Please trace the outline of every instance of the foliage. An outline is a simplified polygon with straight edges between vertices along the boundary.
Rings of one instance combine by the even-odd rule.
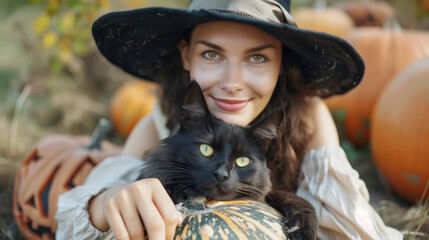
[[[43,0],[30,0],[30,2],[38,3],[44,5],[44,11],[38,16],[33,25],[33,29],[34,33],[41,38],[41,48],[45,50],[50,50],[52,54],[51,65],[51,69],[55,72],[62,70],[64,65],[70,64],[74,57],[81,57],[87,55],[89,51],[93,46],[90,28],[94,21],[103,10],[108,8],[109,4],[108,0],[92,0],[88,1],[78,0]]]
[[[345,109],[339,109],[337,110],[331,110],[331,114],[334,120],[339,136],[340,144],[341,146],[344,150],[346,154],[349,161],[352,165],[357,163],[360,160],[364,158],[369,158],[370,156],[370,147],[368,143],[364,147],[360,148],[356,148],[351,141],[347,137],[345,121],[347,113]]]

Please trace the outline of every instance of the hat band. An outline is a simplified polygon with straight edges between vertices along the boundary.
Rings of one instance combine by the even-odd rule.
[[[189,11],[195,10],[199,10],[204,9],[216,12],[226,13],[230,13],[238,15],[257,19],[273,23],[286,23],[293,26],[297,26],[295,22],[287,10],[281,5],[277,2],[273,0],[192,0],[189,5],[188,8]]]

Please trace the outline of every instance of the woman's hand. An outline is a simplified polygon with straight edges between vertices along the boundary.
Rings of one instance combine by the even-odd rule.
[[[94,226],[102,231],[106,231],[111,228],[115,237],[119,240],[126,239],[144,239],[144,231],[146,229],[149,239],[173,239],[176,226],[182,222],[182,216],[176,209],[173,202],[163,186],[158,179],[143,179],[132,183],[117,186],[107,190],[93,198],[89,205],[89,211],[91,220]]]
[[[173,202],[163,186],[158,179],[143,179],[132,183],[120,185],[109,189],[94,197],[89,204],[89,212],[92,223],[95,227],[102,231],[107,231],[111,228],[115,237],[117,240],[127,239],[144,239],[144,231],[145,229],[150,239],[173,239],[176,226],[182,222],[181,214],[176,210]],[[126,141],[123,149],[122,154],[129,156],[139,157],[144,156],[144,152],[159,146],[159,139],[153,119],[152,113],[140,120]]]

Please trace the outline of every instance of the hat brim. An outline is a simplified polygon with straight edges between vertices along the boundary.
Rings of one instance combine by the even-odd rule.
[[[317,95],[324,97],[337,94],[343,94],[358,85],[363,76],[365,68],[363,60],[353,47],[346,41],[338,37],[324,33],[300,29],[287,24],[277,24],[237,15],[206,10],[186,11],[187,10],[157,7],[109,13],[101,17],[93,24],[92,31],[94,39],[99,50],[110,62],[120,67],[128,73],[147,80],[153,80],[158,71],[162,70],[177,48],[178,43],[185,37],[189,30],[202,23],[223,20],[249,24],[266,32],[280,40],[284,46],[294,53],[294,61],[301,69],[305,80],[302,84],[306,86],[311,86]]]

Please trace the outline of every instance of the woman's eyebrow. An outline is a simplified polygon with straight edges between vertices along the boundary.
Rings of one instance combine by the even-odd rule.
[[[215,44],[202,40],[198,41],[195,43],[199,43],[207,46],[211,48],[215,49],[219,51],[224,51],[223,48]]]
[[[249,53],[261,51],[268,48],[272,48],[276,49],[277,48],[273,45],[271,44],[266,44],[264,45],[248,49],[245,53]]]
[[[265,44],[263,45],[251,48],[245,51],[245,53],[249,53],[261,51],[267,48],[272,48],[276,49],[276,47],[274,45],[270,44]],[[223,51],[225,50],[221,47],[217,45],[203,40],[200,40],[196,42],[217,50],[219,51]]]

